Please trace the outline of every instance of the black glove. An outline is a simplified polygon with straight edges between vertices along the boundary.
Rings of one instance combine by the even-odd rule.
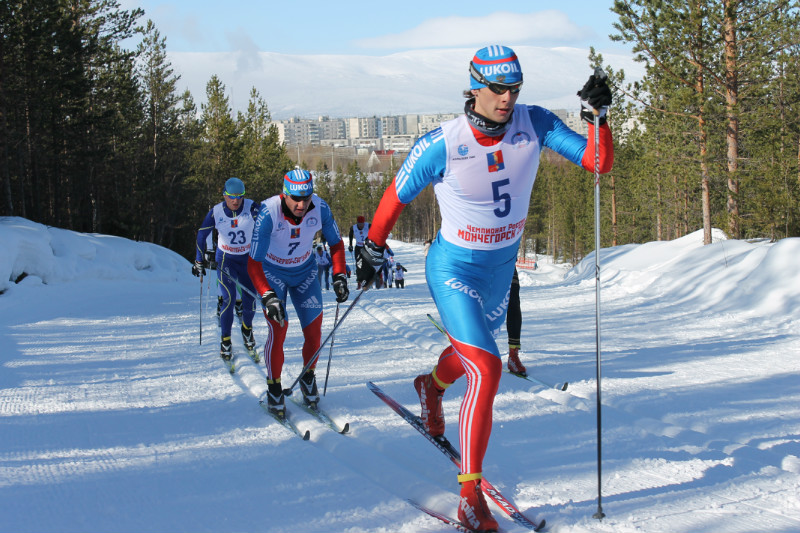
[[[193,263],[192,268],[192,274],[197,277],[201,276],[206,274],[204,262],[202,261],[197,261],[197,260]]]
[[[333,280],[333,289],[338,303],[344,302],[348,299],[349,295],[349,290],[347,286],[346,278],[345,274],[337,273],[332,276]]]
[[[367,239],[359,254],[356,258],[356,277],[359,284],[366,288],[371,284],[376,272],[382,265],[384,261],[383,253],[384,255],[385,246],[379,246],[369,239]]]
[[[351,252],[353,252],[353,247],[354,246],[350,245],[348,247],[349,252],[353,253]]]
[[[277,296],[275,292],[270,289],[261,296],[262,305],[267,318],[279,323],[281,327],[284,325],[285,317],[285,313],[282,302]]]
[[[608,107],[612,102],[612,96],[611,91],[607,83],[607,75],[599,68],[591,75],[581,90],[577,93],[581,100],[582,107],[581,118],[590,123],[594,123],[595,110],[599,119],[600,126],[606,122],[605,116]]]

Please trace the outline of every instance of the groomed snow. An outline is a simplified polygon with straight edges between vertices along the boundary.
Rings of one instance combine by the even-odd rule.
[[[297,408],[291,414],[312,439],[305,443],[265,415],[256,401],[265,389],[265,369],[246,359],[240,338],[233,336],[240,369],[231,377],[219,361],[214,286],[191,275],[189,261],[164,248],[114,237],[49,228],[20,218],[0,218],[0,445],[0,532],[155,532],[443,532],[452,530],[405,503],[409,497],[454,516],[458,491],[455,467],[365,387],[371,380],[415,412],[419,409],[411,382],[417,374],[430,371],[445,340],[425,316],[438,316],[425,284],[423,246],[390,241],[399,261],[408,268],[406,289],[368,290],[336,333],[324,407],[339,423],[350,421],[351,435],[337,435]],[[546,518],[552,533],[614,532],[797,532],[800,522],[800,238],[773,243],[726,240],[719,231],[707,247],[699,231],[678,240],[601,249],[602,377],[602,521],[592,518],[598,506],[594,255],[570,269],[540,256],[538,271],[522,271],[523,361],[532,375],[545,383],[570,382],[565,393],[504,374],[495,403],[494,429],[485,463],[485,476],[531,518]],[[291,308],[284,381],[293,380],[300,368],[300,331]],[[465,383],[458,382],[444,395],[448,437],[457,442],[457,413]],[[324,337],[332,326],[335,307],[333,293],[325,292]],[[497,509],[493,510],[504,531],[525,532]],[[255,336],[261,346],[267,326],[260,313],[255,319]],[[323,349],[318,376],[322,387],[330,351]],[[503,331],[498,341],[504,360],[507,349]]]

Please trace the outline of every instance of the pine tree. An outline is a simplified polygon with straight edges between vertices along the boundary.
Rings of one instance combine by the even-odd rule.
[[[206,87],[206,103],[201,105],[202,112],[200,121],[201,127],[200,143],[194,158],[192,167],[192,182],[199,186],[198,203],[206,209],[221,201],[222,187],[227,179],[236,175],[241,169],[241,142],[238,135],[237,125],[232,117],[228,98],[225,94],[225,86],[215,74],[209,81]]]
[[[183,110],[185,94],[178,94],[176,86],[181,77],[175,74],[166,54],[166,40],[155,27],[152,21],[148,21],[143,29],[144,37],[138,48],[138,74],[142,86],[143,108],[143,159],[139,179],[142,185],[138,193],[142,208],[142,221],[150,230],[149,241],[168,246],[174,242],[175,230],[183,224],[178,211],[174,209],[174,199],[182,197],[185,190],[184,183],[188,176],[189,156],[192,146],[187,134],[193,134],[192,126],[193,116],[188,125],[191,133],[187,132],[187,123]]]
[[[252,88],[247,110],[245,114],[240,113],[237,120],[242,146],[242,160],[240,174],[246,182],[248,197],[259,201],[279,193],[281,189],[283,175],[293,168],[294,164],[288,156],[285,146],[279,142],[279,136],[276,126],[271,123],[271,117],[267,104],[255,88]]]

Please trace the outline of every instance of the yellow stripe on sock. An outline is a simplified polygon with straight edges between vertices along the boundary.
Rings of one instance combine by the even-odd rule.
[[[482,472],[476,473],[458,474],[458,483],[462,483],[474,480],[478,480],[482,479]]]
[[[449,387],[453,383],[445,383],[441,381],[438,377],[436,372],[437,368],[438,367],[434,367],[431,374],[433,378],[435,383],[443,390]]]

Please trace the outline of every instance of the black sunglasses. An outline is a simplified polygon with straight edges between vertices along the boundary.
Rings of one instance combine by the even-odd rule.
[[[508,91],[512,94],[516,94],[520,92],[522,84],[522,81],[515,84],[505,84],[489,82],[477,69],[472,61],[470,64],[470,73],[473,78],[480,83],[487,86],[490,90],[496,94],[501,95]]]

